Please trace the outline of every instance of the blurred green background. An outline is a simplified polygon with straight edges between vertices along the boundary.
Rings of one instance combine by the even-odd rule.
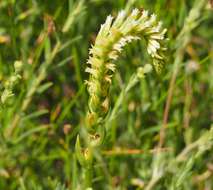
[[[213,118],[213,18],[213,10],[209,2],[205,1],[205,5],[199,8],[199,1],[189,0],[60,0],[0,0],[0,87],[2,91],[4,82],[13,72],[13,62],[20,59],[23,63],[22,79],[15,85],[14,94],[6,105],[1,105],[0,114],[0,190],[22,190],[61,189],[85,190],[81,187],[82,179],[82,174],[74,153],[75,140],[87,109],[88,94],[84,82],[89,76],[84,72],[88,55],[88,50],[91,46],[101,25],[109,14],[116,16],[119,10],[123,9],[130,10],[136,7],[154,12],[168,30],[168,53],[167,62],[161,75],[153,73],[140,82],[126,94],[116,118],[107,125],[111,126],[103,149],[105,153],[99,155],[95,168],[93,181],[94,189],[100,190],[109,189],[115,190],[152,189],[160,190],[169,189],[186,189],[213,190],[213,184],[213,134],[210,130]],[[137,67],[151,62],[145,50],[145,42],[136,42],[127,47],[118,63],[118,71],[115,75],[111,89],[111,107],[113,108],[121,90],[127,84]],[[155,151],[151,151],[158,145],[160,136],[160,129],[166,125],[164,144],[165,149],[159,157]],[[199,16],[192,22],[188,22],[187,18],[192,7]],[[183,160],[179,161],[178,157],[183,151],[187,152]],[[115,150],[124,150],[124,154],[117,154]],[[169,111],[165,108],[169,103]],[[108,150],[114,150],[111,155]]]

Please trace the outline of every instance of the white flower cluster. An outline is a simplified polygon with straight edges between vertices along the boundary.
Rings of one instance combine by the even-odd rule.
[[[111,80],[113,72],[115,72],[115,66],[114,62],[118,59],[123,47],[130,43],[130,42],[144,38],[147,42],[147,50],[148,54],[152,57],[154,66],[156,71],[160,71],[163,64],[165,58],[164,54],[166,49],[164,44],[165,40],[165,34],[167,30],[162,28],[162,23],[157,21],[155,14],[149,15],[147,11],[140,11],[139,9],[135,9],[129,14],[123,10],[118,14],[113,23],[113,16],[108,16],[105,23],[101,27],[96,39],[95,43],[92,47],[89,52],[90,56],[88,61],[89,67],[86,68],[86,72],[90,73],[90,78],[87,82],[90,97],[89,104],[89,113],[90,117],[93,116],[93,120],[99,119],[106,114],[108,110],[108,104],[104,103],[108,101],[108,93]]]

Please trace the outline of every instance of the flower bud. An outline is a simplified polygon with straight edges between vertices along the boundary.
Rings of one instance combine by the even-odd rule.
[[[20,73],[23,67],[23,65],[22,61],[15,61],[14,65],[15,71],[15,73]]]

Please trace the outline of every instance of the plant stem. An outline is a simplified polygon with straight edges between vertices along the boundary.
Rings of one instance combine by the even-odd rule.
[[[92,173],[93,169],[93,165],[91,164],[92,165],[83,168],[84,183],[84,189],[86,190],[87,188],[91,188],[92,186],[92,181],[93,171]]]
[[[139,82],[139,78],[138,78],[137,74],[134,73],[131,77],[127,85],[121,92],[116,102],[114,107],[113,108],[112,113],[111,113],[109,118],[108,121],[110,123],[111,123],[118,113],[119,111],[119,109],[124,100],[125,96],[129,91],[132,88]],[[110,126],[109,124],[108,126]]]

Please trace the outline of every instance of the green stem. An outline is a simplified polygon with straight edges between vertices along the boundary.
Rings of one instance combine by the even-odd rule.
[[[92,173],[93,169],[93,165],[91,164],[92,165],[83,168],[84,182],[84,189],[86,190],[87,188],[91,188],[92,186],[92,181],[93,171]]]
[[[123,102],[126,95],[129,91],[131,89],[138,83],[140,79],[138,78],[137,74],[134,73],[131,77],[127,85],[121,92],[117,100],[116,101],[114,108],[113,108],[111,113],[106,123],[107,123],[106,125],[107,131],[108,131],[112,124],[112,122],[116,117],[119,112],[120,107],[122,103]]]

